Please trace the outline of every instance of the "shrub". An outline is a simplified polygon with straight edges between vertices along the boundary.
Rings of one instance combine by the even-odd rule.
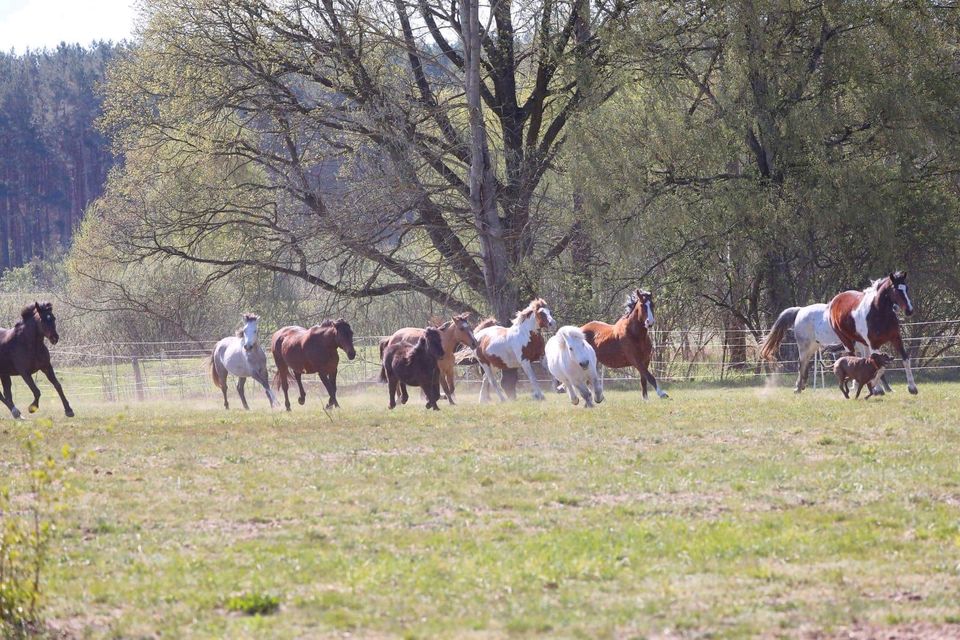
[[[58,457],[43,453],[43,437],[41,431],[31,428],[16,435],[23,455],[20,467],[23,473],[13,473],[0,488],[0,637],[27,636],[39,622],[43,583],[41,577],[49,555],[50,546],[56,535],[56,519],[64,504],[64,497],[67,486],[63,479],[66,463],[73,457],[70,449],[65,446]]]
[[[274,613],[279,609],[280,601],[277,597],[269,594],[257,592],[252,592],[231,597],[226,604],[226,608],[231,611],[242,613],[246,615],[268,615]]]

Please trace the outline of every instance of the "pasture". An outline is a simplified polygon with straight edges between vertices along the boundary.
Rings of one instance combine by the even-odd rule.
[[[900,383],[895,394],[867,402],[846,402],[837,389],[808,391],[798,398],[786,388],[697,389],[679,385],[668,388],[672,399],[641,402],[639,392],[608,390],[606,402],[591,411],[571,407],[565,395],[478,407],[475,392],[462,391],[459,406],[428,412],[415,392],[410,404],[389,413],[385,389],[340,397],[343,408],[327,416],[315,391],[290,413],[268,411],[261,393],[248,393],[253,411],[223,411],[215,388],[205,402],[90,405],[75,401],[76,418],[68,422],[46,386],[40,414],[54,419],[45,439],[52,451],[66,443],[80,451],[71,475],[74,491],[47,574],[46,616],[50,629],[65,637],[638,637],[829,637],[841,633],[919,633],[941,638],[960,634],[960,407],[957,383],[921,383],[919,396],[911,397]],[[232,610],[235,597],[275,596],[280,608],[268,616],[247,616]],[[3,437],[0,452],[6,473],[18,473],[11,438]],[[14,424],[5,417],[0,429],[9,434]]]

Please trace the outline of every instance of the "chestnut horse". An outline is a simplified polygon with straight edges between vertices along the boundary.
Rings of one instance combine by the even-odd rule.
[[[469,321],[469,313],[456,315],[436,328],[441,336],[443,355],[438,361],[440,372],[440,384],[450,404],[454,406],[455,376],[455,352],[458,346],[462,344],[472,349],[478,345]],[[387,346],[402,342],[409,344],[416,344],[420,338],[425,335],[425,328],[406,327],[398,330],[389,337],[381,340],[379,344],[381,360]],[[387,377],[382,366],[380,380],[386,383]]]
[[[856,355],[855,349],[859,347],[861,355],[866,355],[889,342],[903,360],[910,394],[918,393],[914,379],[909,355],[903,345],[897,311],[901,307],[909,317],[914,311],[906,282],[906,272],[897,271],[875,281],[863,291],[849,290],[836,295],[829,303],[828,310],[831,326],[850,355]],[[882,395],[882,388],[873,392]]]
[[[405,404],[409,398],[406,386],[420,386],[427,399],[426,409],[440,410],[436,403],[440,397],[440,372],[437,361],[445,355],[440,332],[434,327],[427,327],[414,344],[401,341],[388,345],[384,350],[382,361],[382,368],[389,386],[389,409],[395,408],[397,392],[400,392],[401,404]]]
[[[543,400],[544,396],[538,385],[531,363],[541,359],[544,354],[544,341],[540,332],[543,328],[556,329],[556,323],[545,301],[539,297],[530,302],[528,306],[517,313],[510,327],[503,327],[495,324],[495,320],[489,319],[481,323],[474,331],[478,344],[475,350],[476,357],[484,375],[481,385],[480,403],[489,399],[489,386],[493,386],[501,401],[508,400],[499,382],[494,375],[493,368],[504,369],[522,368],[530,381],[535,399]]]
[[[3,389],[0,399],[11,412],[14,418],[20,418],[21,414],[13,402],[11,384],[11,376],[17,375],[21,376],[34,395],[34,399],[28,409],[33,414],[38,408],[41,394],[32,377],[35,372],[42,371],[59,395],[67,417],[73,417],[74,413],[55,374],[51,363],[49,350],[44,343],[45,338],[53,344],[58,344],[59,338],[51,303],[47,302],[42,303],[36,302],[22,309],[21,320],[11,329],[0,329],[0,379]]]
[[[338,347],[346,353],[349,360],[353,360],[357,356],[353,343],[353,333],[349,324],[342,318],[335,321],[327,320],[309,329],[297,326],[284,327],[275,332],[271,339],[271,348],[278,370],[273,382],[276,388],[282,388],[285,399],[285,407],[289,412],[288,381],[291,370],[301,392],[297,401],[302,406],[305,401],[305,391],[300,377],[304,374],[317,373],[328,392],[329,398],[326,408],[340,407],[336,397],[336,381],[339,358],[337,351]]]
[[[610,368],[636,367],[640,373],[642,397],[647,400],[647,383],[652,384],[659,398],[668,398],[667,394],[661,390],[655,378],[649,369],[653,348],[648,329],[655,323],[652,293],[636,289],[626,300],[624,315],[613,325],[598,321],[589,322],[581,327],[589,343],[595,350],[600,363]]]

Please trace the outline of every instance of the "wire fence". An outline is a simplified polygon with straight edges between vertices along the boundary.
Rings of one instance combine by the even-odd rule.
[[[142,400],[179,400],[220,395],[212,384],[207,363],[216,340],[204,342],[145,342],[77,345],[61,344],[52,348],[53,362],[70,399],[106,402],[124,402]],[[791,385],[799,367],[796,345],[789,335],[780,348],[780,359],[774,364],[758,361],[759,346],[754,335],[745,331],[706,327],[702,328],[651,332],[656,351],[651,369],[661,382],[676,383],[694,382],[732,384],[773,379]],[[960,320],[902,324],[905,344],[918,379],[960,378]],[[338,374],[338,386],[347,392],[376,384],[379,376],[379,336],[360,336],[353,339],[358,356],[351,362],[341,352]],[[817,355],[811,371],[811,386],[832,386],[832,354],[822,353]],[[606,384],[637,385],[639,377],[635,369],[604,369],[603,376]],[[458,387],[472,387],[480,382],[480,372],[476,367],[464,366],[458,372]],[[317,376],[303,376],[309,394],[322,389]],[[538,379],[547,383],[549,375],[543,367],[535,367]],[[894,380],[903,367],[898,359],[889,369]],[[257,393],[249,384],[247,389],[252,395]]]

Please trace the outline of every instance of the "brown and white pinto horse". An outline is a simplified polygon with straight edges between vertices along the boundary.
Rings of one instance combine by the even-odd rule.
[[[462,344],[472,349],[478,345],[469,321],[469,312],[453,316],[449,320],[437,327],[441,337],[443,352],[443,356],[438,360],[437,364],[440,370],[440,384],[450,404],[455,405],[453,394],[455,390],[455,353],[458,346]],[[414,345],[427,333],[424,328],[407,327],[398,330],[389,337],[381,340],[379,344],[381,361],[386,347],[401,342]],[[381,367],[381,381],[387,382],[385,369]]]
[[[543,400],[544,396],[538,385],[531,363],[543,357],[545,344],[540,331],[545,328],[556,329],[556,323],[545,301],[539,297],[530,302],[528,306],[517,313],[510,327],[497,326],[492,318],[479,324],[474,332],[478,342],[475,352],[477,360],[484,374],[480,394],[480,403],[489,399],[489,386],[493,386],[501,401],[506,401],[507,397],[493,372],[493,368],[504,370],[522,368],[530,381],[535,399]]]
[[[336,397],[336,381],[339,358],[337,348],[342,349],[351,361],[357,356],[353,343],[353,333],[349,324],[342,318],[335,321],[327,320],[309,329],[297,326],[283,327],[273,334],[271,341],[271,348],[278,370],[274,378],[274,387],[283,389],[286,409],[290,411],[290,403],[288,395],[288,378],[291,370],[298,385],[300,394],[298,400],[299,404],[303,405],[305,401],[305,392],[301,378],[303,374],[317,373],[328,392],[329,398],[326,408],[340,407]]]
[[[598,361],[605,366],[612,368],[635,367],[640,373],[642,396],[646,400],[648,382],[653,385],[659,398],[668,398],[667,394],[661,390],[649,367],[653,352],[653,347],[648,330],[655,323],[652,292],[636,289],[626,300],[624,315],[613,325],[598,321],[589,322],[581,327],[589,343],[596,351]]]
[[[914,379],[909,355],[903,345],[897,311],[901,307],[908,317],[913,314],[914,308],[910,299],[906,282],[906,272],[897,271],[884,278],[875,281],[863,291],[845,291],[834,297],[827,306],[831,326],[849,353],[854,356],[859,345],[862,356],[878,349],[889,342],[903,361],[910,394],[918,393]]]

